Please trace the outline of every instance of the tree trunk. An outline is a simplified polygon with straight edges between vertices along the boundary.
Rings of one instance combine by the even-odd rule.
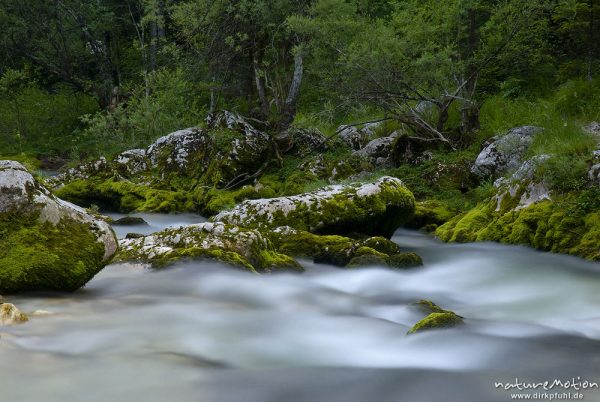
[[[260,63],[256,55],[253,59],[254,74],[256,87],[259,100],[260,106],[261,117],[266,120],[270,114],[270,110],[269,103],[267,99],[265,88],[265,80],[261,73]]]
[[[292,124],[295,118],[297,110],[297,103],[299,98],[301,85],[303,77],[303,60],[302,51],[299,47],[294,59],[294,72],[291,84],[290,85],[287,98],[284,105],[282,116],[278,125],[279,131],[282,132],[286,131]]]

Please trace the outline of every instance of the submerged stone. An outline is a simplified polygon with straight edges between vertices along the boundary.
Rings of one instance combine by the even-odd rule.
[[[420,321],[415,324],[406,334],[412,334],[428,330],[437,329],[449,328],[464,324],[463,318],[459,316],[453,312],[444,311],[446,312],[435,312],[430,314],[426,317]]]
[[[5,325],[11,325],[23,323],[28,321],[27,315],[21,312],[14,304],[8,303],[0,303],[0,324]]]
[[[110,262],[117,249],[117,243],[114,233],[107,223],[92,216],[82,209],[54,196],[44,187],[19,163],[0,160],[0,292],[12,293],[21,291],[44,290],[73,291],[83,286],[101,269]]]
[[[129,226],[136,225],[148,225],[148,224],[144,219],[140,217],[130,216],[126,216],[121,218],[120,218],[112,222],[113,225]]]

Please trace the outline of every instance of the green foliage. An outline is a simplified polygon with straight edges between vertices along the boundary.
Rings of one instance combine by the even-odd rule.
[[[62,154],[80,140],[72,133],[80,126],[79,117],[83,114],[97,110],[97,103],[92,97],[79,93],[75,93],[66,87],[60,86],[51,92],[43,90],[22,71],[8,70],[0,77],[0,153]]]
[[[588,170],[588,164],[585,160],[576,158],[572,156],[560,155],[552,157],[541,164],[538,168],[536,172],[538,179],[543,180],[552,189],[564,193],[583,189],[586,184],[586,174]]]
[[[145,147],[157,138],[182,128],[197,125],[201,122],[206,113],[199,101],[198,95],[181,70],[170,70],[162,69],[149,75],[148,87],[139,86],[134,90],[133,95],[126,104],[122,103],[112,111],[83,116],[82,120],[88,126],[80,133],[79,152],[91,153],[103,155],[114,153],[124,149]]]
[[[572,80],[563,84],[556,92],[555,99],[556,111],[563,116],[567,116],[584,118],[588,120],[595,120],[600,119],[600,85],[597,81]]]

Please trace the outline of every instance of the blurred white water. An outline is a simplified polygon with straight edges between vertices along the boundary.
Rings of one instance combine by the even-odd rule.
[[[375,267],[348,271],[306,262],[306,274],[285,273],[259,276],[211,262],[186,262],[156,273],[133,264],[115,264],[106,268],[81,291],[66,295],[19,295],[10,299],[24,311],[47,310],[54,314],[32,318],[28,324],[0,329],[0,401],[238,401],[242,402],[291,401],[485,401],[508,400],[507,394],[493,388],[493,382],[521,376],[538,380],[577,376],[600,380],[600,302],[598,265],[570,257],[541,253],[525,248],[486,244],[445,245],[419,233],[399,231],[394,239],[405,249],[418,251],[425,259],[425,267],[403,272]],[[465,317],[467,326],[407,336],[406,331],[424,315],[409,304],[425,297]],[[194,222],[195,217],[144,215],[153,228]],[[589,391],[584,400],[598,400],[599,392]]]

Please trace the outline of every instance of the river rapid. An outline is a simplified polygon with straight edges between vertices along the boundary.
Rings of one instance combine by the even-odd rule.
[[[420,253],[426,266],[406,271],[375,267],[347,270],[302,261],[308,272],[255,275],[210,261],[181,262],[168,269],[154,272],[136,264],[113,264],[104,269],[84,289],[72,294],[21,294],[8,299],[26,313],[44,309],[51,314],[30,317],[28,324],[0,327],[0,401],[89,402],[178,401],[223,402],[284,402],[509,401],[513,392],[495,387],[495,383],[537,383],[554,379],[600,382],[600,265],[575,258],[538,252],[527,248],[486,243],[472,244],[444,244],[422,233],[399,230],[393,238],[404,250]],[[465,317],[466,326],[405,336],[410,327],[425,316],[410,304],[426,298]],[[204,221],[195,215],[153,215],[143,215],[149,226],[115,228],[121,238],[128,232],[148,233],[169,226]],[[586,401],[600,401],[600,389],[580,390]],[[549,392],[578,392],[556,388]]]

